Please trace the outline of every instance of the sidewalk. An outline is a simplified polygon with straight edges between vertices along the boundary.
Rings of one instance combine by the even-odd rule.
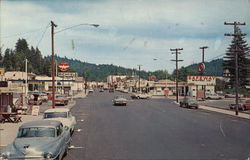
[[[41,120],[42,118],[42,116],[45,110],[51,108],[51,102],[40,108],[40,111],[38,116],[26,115],[21,115],[22,117],[22,122],[18,123],[0,123],[0,149],[1,149],[11,143],[15,139],[17,135],[18,129],[22,124],[30,121]],[[73,101],[72,99],[69,104],[66,106],[64,107],[71,108],[76,104],[75,98],[84,98],[87,96],[83,93],[85,92],[81,92],[74,96],[74,97]]]
[[[250,119],[250,115],[246,113],[243,113],[239,112],[238,115],[235,115],[235,111],[223,109],[219,108],[206,106],[202,105],[199,105],[199,109],[202,109],[211,111],[215,112],[229,115],[237,117],[246,119]],[[174,102],[174,103],[178,105],[180,104],[175,101]]]
[[[31,121],[40,120],[42,119],[42,115],[37,116],[27,115],[21,115],[22,117],[22,122],[18,123],[1,123],[0,126],[0,149],[5,146],[9,144],[14,140],[17,135],[18,128],[24,123],[27,122]]]

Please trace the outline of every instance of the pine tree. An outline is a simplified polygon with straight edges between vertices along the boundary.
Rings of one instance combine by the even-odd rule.
[[[236,78],[235,77],[235,56],[237,53],[238,57],[238,63],[239,71],[238,69],[239,81],[239,87],[244,88],[245,88],[245,85],[249,84],[249,80],[250,76],[248,73],[249,73],[249,59],[248,57],[250,50],[247,43],[244,39],[246,37],[241,35],[242,33],[239,27],[237,27],[236,30],[236,34],[239,34],[236,36],[234,36],[229,47],[227,49],[225,57],[224,55],[223,69],[228,73],[224,75],[227,78],[229,78],[229,80],[226,84],[227,88],[233,88],[235,83]]]

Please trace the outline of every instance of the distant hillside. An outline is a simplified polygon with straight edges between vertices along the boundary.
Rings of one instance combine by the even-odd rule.
[[[64,61],[70,64],[70,71],[74,71],[78,73],[79,76],[84,76],[85,78],[87,74],[87,79],[90,81],[106,81],[107,76],[110,75],[126,75],[131,76],[134,71],[137,74],[139,74],[138,70],[134,70],[118,66],[113,65],[105,64],[98,65],[80,61],[75,59],[68,59],[67,57],[61,58],[63,57],[55,57],[55,59],[59,62]],[[144,78],[148,79],[149,72],[141,71],[141,77]]]
[[[215,76],[223,76],[223,59],[217,59],[209,62],[205,62],[205,71],[204,75]],[[192,70],[197,74],[199,74],[198,71],[198,64],[193,64],[191,65],[190,65],[184,68],[186,68]]]
[[[105,64],[98,65],[80,61],[80,60],[73,59],[69,59],[66,57],[55,57],[55,59],[59,62],[64,61],[69,63],[70,67],[70,71],[74,71],[78,73],[79,76],[83,76],[87,75],[87,79],[90,81],[106,81],[107,76],[110,75],[126,75],[131,76],[133,72],[139,75],[139,71],[118,66],[113,65]],[[222,76],[223,74],[223,69],[222,62],[223,64],[223,59],[219,59],[209,62],[205,62],[206,69],[204,75]],[[167,73],[168,72],[161,70],[157,70],[159,71],[149,72],[141,71],[141,77],[145,79],[148,79],[150,75],[155,75],[157,80],[167,78],[174,80],[175,74],[174,76],[174,71],[172,75]],[[186,76],[190,74],[195,75],[199,75],[198,68],[198,64],[194,64],[184,67],[182,67],[179,72],[180,72],[180,79],[185,80],[186,80]],[[181,73],[183,71],[187,72],[185,73]]]

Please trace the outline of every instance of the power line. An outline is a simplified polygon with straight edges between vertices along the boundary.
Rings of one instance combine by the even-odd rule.
[[[35,30],[22,33],[15,34],[7,36],[1,36],[0,38],[9,38],[23,35],[28,34],[35,33],[40,31],[44,28]]]
[[[37,44],[37,48],[38,47],[41,41],[44,37],[45,34],[47,30],[50,26],[50,23],[48,23],[48,24],[43,32],[41,37]]]

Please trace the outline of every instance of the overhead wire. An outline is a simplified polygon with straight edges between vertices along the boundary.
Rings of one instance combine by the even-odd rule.
[[[48,23],[48,24],[43,32],[41,37],[37,44],[37,48],[44,37],[45,34],[50,25],[50,23]]]

